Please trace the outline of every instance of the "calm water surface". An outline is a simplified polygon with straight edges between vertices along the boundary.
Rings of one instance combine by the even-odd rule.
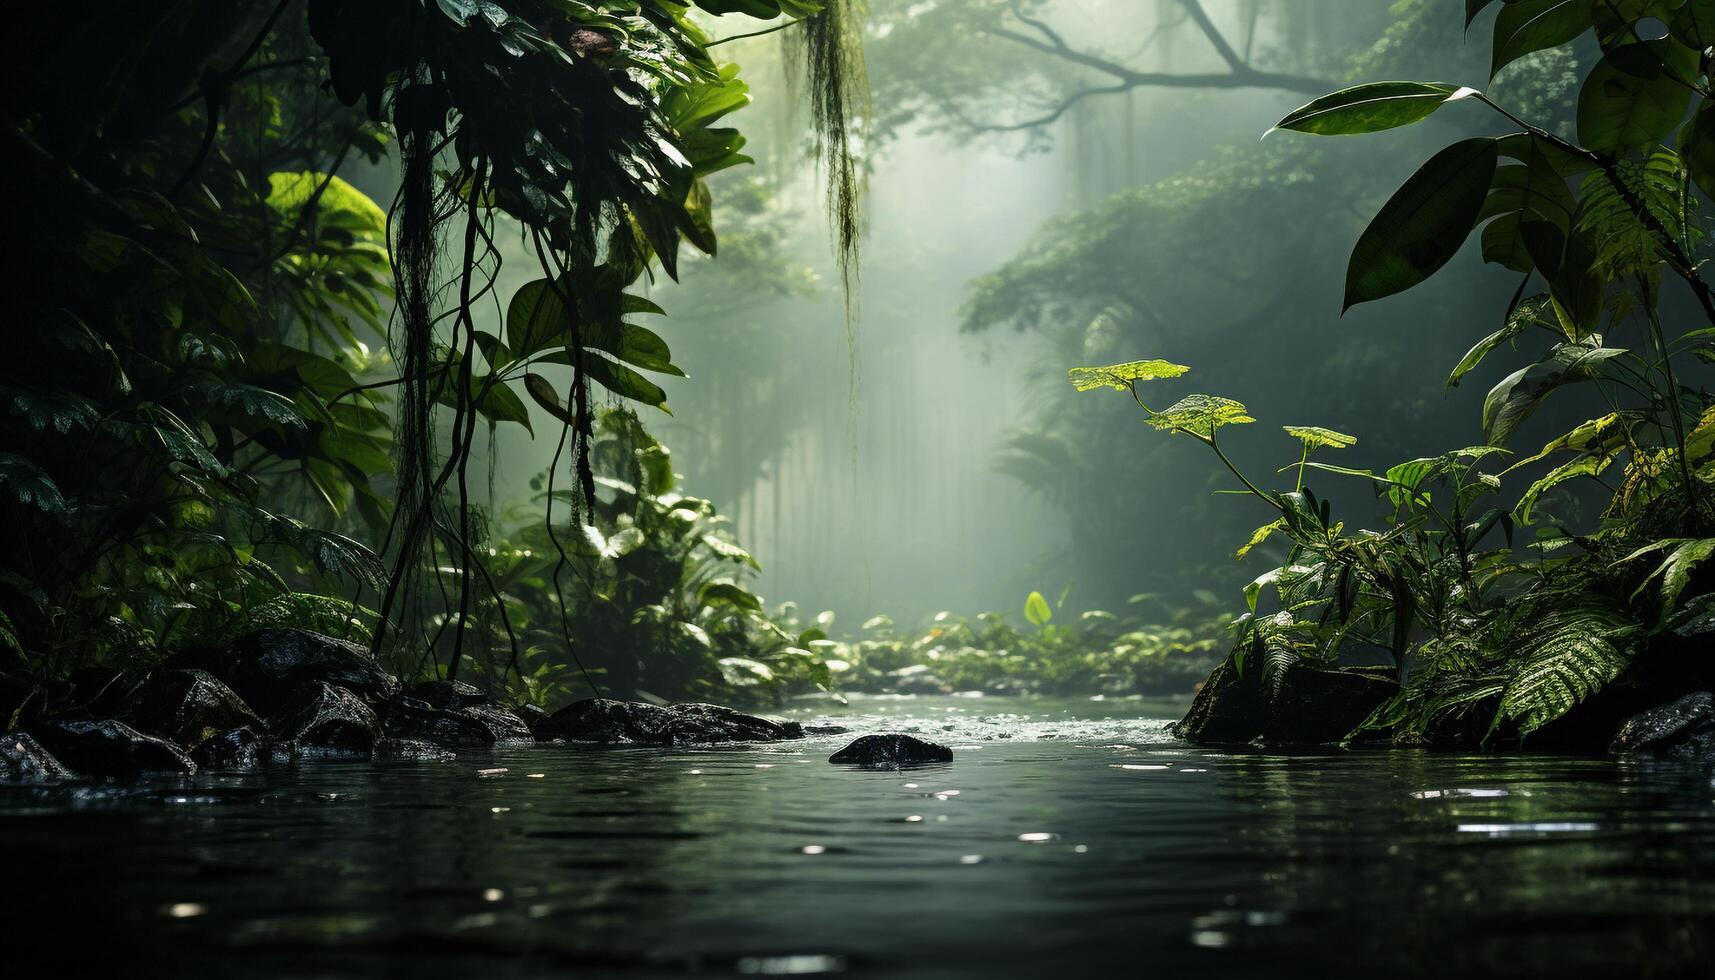
[[[1174,742],[1162,728],[1181,706],[1136,701],[874,698],[790,712],[866,730],[915,731],[955,746],[955,763],[899,772],[855,772],[824,761],[847,737],[696,751],[548,746],[433,763],[323,764],[138,787],[0,788],[0,860],[7,881],[3,945],[10,962],[48,952],[67,970],[123,961],[122,975],[317,977],[804,975],[963,977],[1711,976],[1715,953],[1715,789],[1707,772],[1566,756],[1482,756],[1387,750],[1288,755],[1200,750]]]

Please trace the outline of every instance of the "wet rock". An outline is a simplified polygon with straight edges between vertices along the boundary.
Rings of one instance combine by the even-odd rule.
[[[527,704],[516,707],[513,713],[533,732],[537,725],[548,717],[548,713],[542,708],[535,705]]]
[[[195,774],[197,765],[183,749],[169,741],[145,734],[117,720],[106,719],[90,721],[63,721],[44,725],[36,731],[40,741],[64,764],[81,773],[98,776],[134,776],[147,773]]]
[[[1365,668],[1325,669],[1302,666],[1290,667],[1273,690],[1265,690],[1258,670],[1241,677],[1227,660],[1217,667],[1205,682],[1184,719],[1174,726],[1176,735],[1197,744],[1241,744],[1259,740],[1271,744],[1322,744],[1342,741],[1378,707],[1398,692],[1398,685],[1379,672]]]
[[[244,701],[224,683],[204,670],[157,670],[140,688],[130,706],[121,716],[124,721],[141,731],[169,739],[189,747],[194,747],[222,732],[249,726],[261,728],[261,721]]]
[[[511,712],[493,705],[481,704],[450,710],[437,707],[413,697],[399,697],[389,707],[383,731],[391,738],[421,741],[443,746],[483,746],[532,742],[534,738],[528,725]]]
[[[809,726],[801,726],[805,736],[823,736],[847,734],[852,730],[848,727],[835,725]]]
[[[509,744],[528,743],[535,740],[530,725],[513,712],[492,704],[479,704],[460,709],[459,713],[475,719],[487,728],[494,744]]]
[[[547,717],[535,727],[535,738],[616,743],[669,744],[772,741],[804,737],[801,726],[795,723],[778,723],[717,705],[693,703],[664,706],[599,698],[578,701]]]
[[[487,694],[474,686],[461,681],[434,680],[413,685],[405,692],[411,697],[437,708],[448,709],[457,709],[489,704],[492,700]]]
[[[0,735],[0,783],[28,783],[61,781],[75,778],[74,774],[29,735],[20,731]]]
[[[295,757],[367,757],[372,754],[377,738],[379,724],[375,713],[351,691],[325,682],[317,681],[304,687],[284,706],[274,722],[273,735]]]
[[[375,704],[394,696],[400,688],[398,680],[379,666],[362,645],[304,630],[287,628],[256,630],[244,636],[235,644],[232,661],[226,671],[226,681],[256,710],[274,714],[306,684],[323,683],[348,690]]]
[[[903,734],[863,735],[829,758],[830,763],[860,766],[864,768],[893,769],[925,764],[951,762],[953,757],[951,748]]]
[[[1715,696],[1708,692],[1696,692],[1669,703],[1634,715],[1621,726],[1608,750],[1615,755],[1644,755],[1672,759],[1715,758]]]
[[[266,739],[250,726],[243,726],[206,739],[192,751],[192,759],[204,770],[248,770],[256,768],[270,757],[270,745]]]
[[[377,741],[374,748],[374,758],[379,761],[398,761],[437,762],[452,761],[456,759],[455,753],[437,745],[422,741],[409,739],[383,738]]]

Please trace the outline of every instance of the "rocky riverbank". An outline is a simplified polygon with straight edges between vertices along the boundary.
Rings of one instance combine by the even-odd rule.
[[[777,722],[710,704],[661,705],[596,698],[576,702],[550,714],[531,706],[505,706],[469,684],[439,680],[405,686],[356,644],[304,630],[272,629],[249,633],[222,655],[187,658],[138,677],[89,670],[65,684],[43,686],[0,678],[0,714],[6,734],[0,737],[0,780],[25,781],[194,773],[201,769],[231,770],[310,759],[432,759],[453,757],[458,751],[557,740],[602,743],[671,745],[788,740],[837,731]]]

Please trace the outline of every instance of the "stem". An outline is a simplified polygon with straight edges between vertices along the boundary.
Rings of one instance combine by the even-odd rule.
[[[1310,449],[1310,444],[1308,440],[1304,440],[1303,451],[1297,473],[1297,479],[1295,487],[1295,492],[1302,492],[1304,481],[1304,474]]]
[[[1671,362],[1671,358],[1655,305],[1650,300],[1647,283],[1640,281],[1639,285],[1652,336],[1662,356],[1662,366],[1668,387],[1667,408],[1676,445],[1676,454],[1684,485],[1688,503],[1695,507],[1696,499],[1695,487],[1686,456],[1686,439],[1680,412],[1679,389]]]
[[[711,42],[705,47],[712,47],[738,40],[763,36],[781,31],[804,22],[807,18],[800,18],[756,31],[726,37]]]

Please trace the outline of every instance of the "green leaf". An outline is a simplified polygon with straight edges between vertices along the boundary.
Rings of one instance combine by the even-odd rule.
[[[747,611],[761,611],[761,604],[755,595],[738,585],[728,582],[717,581],[708,583],[699,592],[699,603],[704,606],[728,606]]]
[[[1475,138],[1453,144],[1431,158],[1386,203],[1357,242],[1348,267],[1344,308],[1397,293],[1424,281],[1453,257],[1478,219],[1494,174],[1498,157],[1497,141],[1492,138]]]
[[[1126,391],[1133,382],[1169,379],[1181,376],[1190,371],[1189,367],[1157,359],[1133,361],[1100,367],[1081,367],[1069,369],[1068,376],[1075,389],[1079,392],[1107,388]]]
[[[1568,43],[1592,26],[1592,0],[1510,0],[1499,13],[1495,23],[1492,52],[1491,77],[1507,64],[1527,54]]]
[[[1661,605],[1658,626],[1667,622],[1677,608],[1678,597],[1689,583],[1695,567],[1715,553],[1715,538],[1696,539],[1671,539],[1655,543],[1628,556],[1627,561],[1659,546],[1670,545],[1675,548],[1668,556],[1644,581],[1633,594],[1633,599],[1656,577],[1661,577],[1660,597]]]
[[[550,381],[540,375],[529,373],[524,378],[526,390],[537,403],[554,417],[564,423],[573,424],[573,419],[570,411]]]
[[[1599,153],[1617,155],[1667,139],[1683,121],[1691,93],[1682,78],[1691,73],[1675,66],[1685,60],[1679,53],[1687,50],[1665,39],[1626,46],[1610,51],[1589,73],[1580,91],[1577,115],[1579,143]],[[1671,63],[1644,75],[1638,74],[1638,63],[1664,59]]]
[[[631,399],[659,409],[670,414],[665,391],[634,370],[599,356],[591,355],[585,359],[585,370],[590,378],[620,397]]]
[[[1208,440],[1218,428],[1228,425],[1255,422],[1244,405],[1231,399],[1203,394],[1191,394],[1146,420],[1149,425],[1162,430],[1190,434]]]
[[[1518,425],[1531,415],[1549,394],[1567,384],[1600,378],[1608,360],[1627,352],[1622,349],[1601,347],[1589,344],[1562,344],[1556,346],[1547,357],[1535,364],[1513,373],[1496,385],[1485,398],[1483,417],[1484,430],[1491,446],[1505,446]]]
[[[1353,86],[1319,98],[1289,113],[1273,128],[1319,135],[1351,135],[1378,132],[1415,123],[1431,115],[1444,104],[1477,94],[1476,90],[1447,84],[1409,81],[1384,81]]]
[[[1506,686],[1489,731],[1493,733],[1504,722],[1515,721],[1522,736],[1553,721],[1614,679],[1630,662],[1630,641],[1640,630],[1624,610],[1594,604],[1551,611],[1533,626],[1532,641],[1523,654],[1523,662]]]
[[[1550,490],[1561,484],[1580,477],[1599,477],[1616,458],[1617,453],[1599,452],[1579,456],[1555,468],[1533,483],[1520,498],[1515,510],[1520,524],[1530,525],[1532,512],[1537,501]]]
[[[1502,328],[1484,338],[1471,348],[1450,373],[1446,383],[1447,387],[1456,387],[1466,374],[1478,367],[1487,355],[1502,344],[1510,342],[1527,331],[1530,327],[1548,324],[1546,315],[1549,311],[1549,302],[1544,296],[1522,302],[1511,314]]]
[[[1313,426],[1282,426],[1283,430],[1292,436],[1301,440],[1310,448],[1322,447],[1340,449],[1355,445],[1357,441],[1356,437],[1325,428]]]
[[[1670,32],[1680,43],[1693,50],[1702,50],[1715,44],[1715,0],[1687,0],[1668,21]]]
[[[1691,119],[1686,122],[1679,132],[1678,145],[1680,156],[1689,175],[1706,196],[1715,197],[1715,103],[1704,99],[1699,104]]]
[[[1050,622],[1053,616],[1052,608],[1040,591],[1032,591],[1027,597],[1024,607],[1024,618],[1033,625],[1040,627],[1044,626]]]

